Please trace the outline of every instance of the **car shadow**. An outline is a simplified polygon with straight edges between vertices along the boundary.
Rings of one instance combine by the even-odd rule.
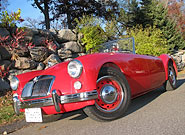
[[[128,115],[138,110],[148,104],[154,100],[162,94],[166,92],[165,91],[163,87],[161,87],[148,93],[144,95],[138,97],[132,100],[132,101],[129,107],[124,116]],[[69,120],[82,120],[88,117],[83,111],[82,109],[80,110],[74,111],[62,114],[60,118],[58,120],[66,119],[69,118]],[[182,85],[183,85],[184,82],[185,84],[185,79],[178,79],[177,84],[177,89]]]

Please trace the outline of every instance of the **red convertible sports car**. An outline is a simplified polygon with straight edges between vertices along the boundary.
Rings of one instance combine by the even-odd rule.
[[[16,113],[25,112],[26,122],[42,122],[42,115],[48,115],[68,112],[79,109],[83,109],[86,114],[94,120],[103,121],[110,121],[121,117],[127,109],[131,100],[136,97],[144,94],[159,87],[164,86],[166,90],[172,90],[176,88],[177,68],[175,62],[169,55],[163,54],[158,57],[154,57],[152,56],[135,54],[134,39],[132,38],[111,41],[100,46],[101,53],[90,54],[78,57],[73,60],[57,64],[44,70],[31,72],[18,75],[13,77],[10,84],[13,91],[13,95],[14,109]]]

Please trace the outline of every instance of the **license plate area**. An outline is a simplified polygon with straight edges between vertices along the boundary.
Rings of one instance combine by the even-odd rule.
[[[42,113],[41,108],[26,108],[25,110],[25,114],[26,122],[43,122]]]

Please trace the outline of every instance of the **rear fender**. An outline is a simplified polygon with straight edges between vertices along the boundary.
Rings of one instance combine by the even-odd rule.
[[[176,77],[178,73],[177,67],[175,63],[175,62],[172,57],[166,54],[163,54],[158,57],[163,61],[163,63],[166,75],[166,80],[168,80],[168,66],[171,61],[172,63],[176,73]]]

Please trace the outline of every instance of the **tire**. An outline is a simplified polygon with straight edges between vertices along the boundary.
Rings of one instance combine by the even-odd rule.
[[[131,98],[131,94],[129,85],[124,75],[119,71],[111,67],[104,67],[100,72],[99,77],[98,75],[97,85],[98,99],[95,100],[95,105],[91,106],[86,106],[88,107],[84,108],[84,112],[91,118],[97,121],[109,121],[114,120],[121,117],[127,109],[130,103]]]
[[[172,64],[169,64],[168,69],[168,79],[165,84],[165,87],[166,91],[171,91],[176,89],[177,79],[177,78],[174,68]]]

